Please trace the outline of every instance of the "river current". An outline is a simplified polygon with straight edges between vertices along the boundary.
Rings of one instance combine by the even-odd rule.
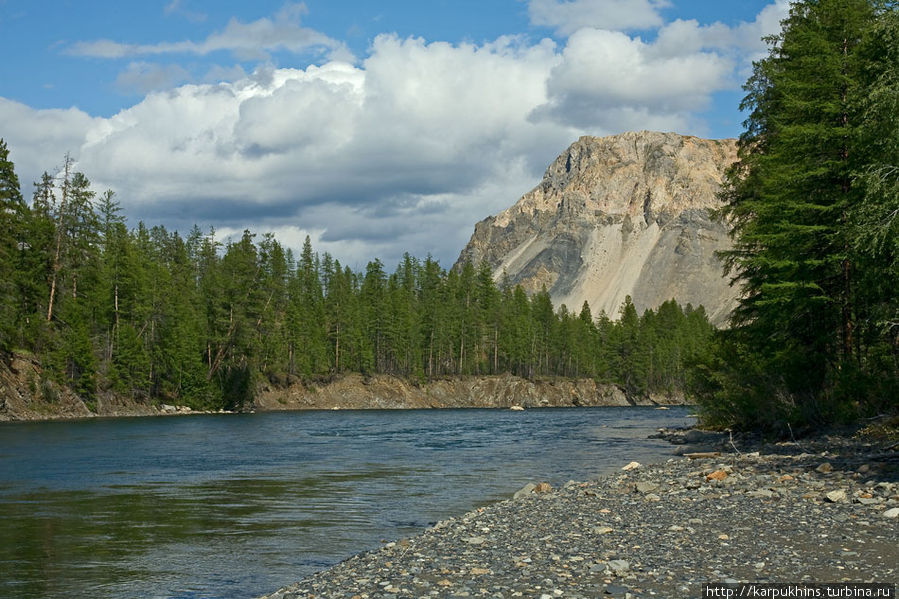
[[[555,486],[612,472],[630,461],[662,461],[671,455],[672,446],[646,437],[658,427],[690,425],[687,407],[662,411],[641,407],[524,410],[325,411],[0,424],[0,597],[12,599],[91,597],[95,599],[245,599],[271,592],[361,551],[377,548],[381,542],[415,534],[435,522],[508,497],[527,482],[548,481]]]

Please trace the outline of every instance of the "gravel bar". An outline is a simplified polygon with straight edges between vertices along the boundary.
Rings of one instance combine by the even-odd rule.
[[[624,464],[619,472],[591,482],[570,482],[559,489],[530,485],[511,499],[441,522],[417,536],[388,543],[376,551],[360,554],[261,599],[472,597],[522,597],[543,599],[589,597],[700,597],[700,584],[723,582],[788,583],[899,582],[899,454],[892,448],[845,437],[753,447],[758,451],[740,451],[732,441],[691,431],[686,439],[705,444],[677,448],[682,455],[657,465]],[[660,431],[675,443],[684,443],[684,431]]]

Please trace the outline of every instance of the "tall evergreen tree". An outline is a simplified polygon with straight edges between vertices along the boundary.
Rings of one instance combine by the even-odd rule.
[[[8,351],[13,344],[15,327],[17,302],[16,283],[17,275],[15,266],[18,261],[19,245],[25,241],[22,237],[23,229],[23,221],[26,209],[13,163],[9,159],[9,152],[4,140],[0,138],[0,352]]]
[[[882,13],[861,45],[860,52],[867,64],[858,100],[862,110],[856,145],[863,154],[862,166],[857,172],[856,184],[863,188],[864,198],[851,214],[859,284],[862,292],[858,302],[858,337],[861,347],[868,350],[859,353],[863,368],[870,372],[868,379],[874,409],[880,412],[897,408],[895,399],[899,394],[899,288],[896,282],[899,278],[899,92],[899,11],[893,10]]]
[[[861,365],[857,335],[859,284],[849,221],[864,195],[852,178],[865,156],[858,144],[857,132],[863,119],[857,99],[865,95],[863,73],[872,66],[858,51],[871,26],[889,9],[874,0],[806,0],[793,3],[780,35],[770,38],[770,55],[755,64],[742,107],[751,111],[739,141],[739,162],[730,170],[724,196],[727,203],[723,213],[734,226],[735,248],[726,254],[727,262],[744,291],[727,341],[742,346],[731,350],[732,357],[743,356],[747,363],[733,366],[733,376],[723,378],[718,400],[727,402],[747,393],[745,373],[751,371],[765,382],[764,405],[745,404],[744,423],[794,417],[813,421],[837,417],[849,404],[842,381],[851,381]]]

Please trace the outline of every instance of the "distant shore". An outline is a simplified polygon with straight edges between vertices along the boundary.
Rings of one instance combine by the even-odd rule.
[[[361,554],[262,598],[271,599],[358,597],[583,597],[696,597],[703,583],[772,582],[860,582],[899,584],[899,454],[889,444],[843,436],[759,446],[696,432],[691,439],[699,445],[682,445],[682,455],[655,466],[624,464],[620,472],[591,482],[571,482],[556,490],[539,486],[512,499],[442,522],[418,536],[389,542],[379,550]],[[666,432],[667,438],[678,442],[691,433]]]
[[[299,410],[465,408],[500,408],[579,407],[645,405],[685,405],[685,400],[681,395],[633,397],[616,385],[599,384],[591,379],[558,379],[530,380],[510,375],[447,377],[417,384],[403,378],[385,375],[367,377],[357,374],[345,374],[323,382],[296,382],[288,386],[265,385],[260,388],[253,404],[246,407],[244,411],[276,411]],[[156,416],[220,413],[225,412],[196,410],[183,406],[145,402],[103,391],[92,401],[85,401],[66,389],[47,393],[35,388],[33,371],[36,366],[24,360],[14,361],[12,370],[0,378],[0,421],[29,421],[109,417]]]

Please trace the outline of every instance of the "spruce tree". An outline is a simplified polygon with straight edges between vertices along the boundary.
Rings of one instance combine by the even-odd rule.
[[[9,152],[4,140],[0,138],[0,352],[7,352],[13,344],[16,316],[16,283],[17,275],[15,268],[20,251],[24,250],[24,245],[20,250],[20,244],[24,244],[23,233],[23,222],[26,208],[20,190],[19,182],[12,163],[9,159]]]
[[[861,291],[859,300],[858,339],[865,351],[860,353],[872,409],[878,413],[899,408],[899,335],[899,249],[899,91],[899,11],[883,12],[860,47],[860,52],[869,65],[864,74],[863,93],[857,98],[862,111],[857,143],[864,158],[855,183],[863,188],[864,198],[851,214],[852,231]]]
[[[723,196],[727,203],[723,213],[733,226],[735,247],[725,258],[743,292],[726,342],[739,346],[728,349],[730,357],[743,356],[745,363],[732,365],[732,375],[721,378],[716,401],[733,401],[754,390],[746,388],[745,372],[754,372],[757,387],[766,389],[760,406],[749,405],[735,418],[745,425],[791,417],[813,422],[838,417],[849,406],[846,384],[861,367],[858,341],[859,281],[850,220],[864,196],[852,178],[864,159],[856,134],[863,119],[857,99],[865,95],[863,74],[872,65],[858,52],[869,30],[889,9],[872,0],[806,0],[794,3],[779,35],[769,39],[770,54],[756,64],[741,108],[751,111],[739,143],[739,161],[730,171]]]

